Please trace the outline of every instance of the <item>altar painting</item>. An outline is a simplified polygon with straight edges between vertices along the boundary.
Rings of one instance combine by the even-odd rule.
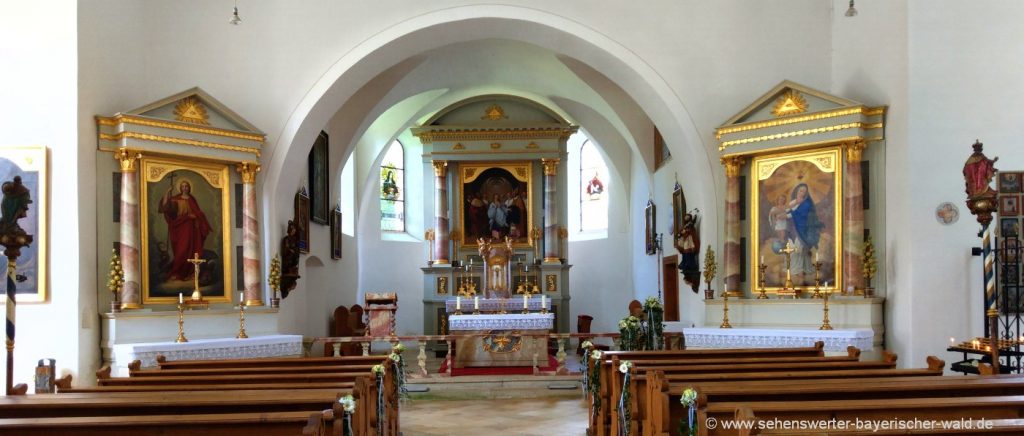
[[[18,303],[46,302],[47,298],[47,251],[48,245],[46,221],[48,201],[47,192],[48,170],[47,149],[43,147],[0,147],[0,183],[11,181],[16,177],[21,177],[22,183],[29,191],[32,203],[28,205],[26,216],[18,221],[22,229],[34,238],[32,243],[21,249],[16,264],[16,298]],[[0,256],[6,265],[6,258],[0,250]]]
[[[218,164],[202,164],[172,160],[144,158],[141,163],[142,179],[141,199],[142,269],[143,304],[177,303],[179,293],[189,297],[194,289],[195,265],[187,260],[197,255],[204,261],[199,266],[198,285],[204,299],[213,302],[230,302],[228,292],[231,288],[230,228],[227,220],[230,215],[228,166]]]
[[[507,235],[516,246],[528,246],[533,244],[529,237],[532,226],[532,216],[531,199],[533,195],[531,182],[532,170],[530,162],[516,162],[512,163],[464,163],[459,166],[460,181],[459,186],[460,218],[464,234],[463,247],[476,246],[478,238],[502,241]]]
[[[751,263],[754,287],[761,280],[758,263],[763,261],[767,266],[765,274],[765,289],[770,292],[778,291],[784,284],[786,277],[786,258],[784,251],[788,245],[792,248],[790,270],[793,287],[809,290],[815,286],[815,270],[813,264],[816,260],[822,263],[820,277],[823,289],[841,289],[841,237],[842,233],[841,214],[842,200],[841,167],[842,163],[839,147],[824,150],[759,157],[753,160],[751,233],[753,241]]]

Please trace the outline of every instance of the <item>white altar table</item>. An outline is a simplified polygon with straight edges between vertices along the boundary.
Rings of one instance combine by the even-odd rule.
[[[525,337],[521,334],[547,334],[553,329],[554,314],[548,313],[509,313],[505,314],[455,315],[449,316],[449,329],[453,335],[465,334],[478,336],[456,339],[454,367],[459,368],[470,366],[533,366],[535,355],[539,366],[546,366],[548,361],[547,340],[542,338]]]
[[[137,359],[141,361],[142,367],[156,366],[156,355],[163,355],[169,360],[208,360],[299,356],[303,354],[302,335],[270,335],[243,339],[229,338],[207,339],[198,339],[183,343],[169,342],[161,342],[126,344],[118,344],[113,346],[114,361],[127,363]]]
[[[853,329],[819,330],[752,328],[732,328],[696,327],[682,329],[685,339],[687,348],[776,348],[809,347],[818,341],[824,341],[824,351],[845,352],[847,346],[855,346],[863,352],[872,351],[874,332],[869,329]]]

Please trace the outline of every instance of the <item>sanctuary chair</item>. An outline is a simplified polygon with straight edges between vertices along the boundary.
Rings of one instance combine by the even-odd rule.
[[[590,315],[582,314],[578,315],[577,324],[577,333],[591,333],[591,325],[594,318]],[[582,343],[590,339],[585,337],[580,337],[577,347],[576,354],[581,356],[583,352]],[[594,344],[595,349],[606,351],[610,348],[605,345]]]
[[[628,308],[629,314],[638,318],[642,318],[644,315],[642,302],[641,304],[638,300],[633,300],[629,303]]]
[[[349,323],[355,336],[361,336],[365,334],[366,324],[364,320],[364,309],[358,304],[354,304],[350,309]]]
[[[344,306],[338,306],[334,312],[334,319],[332,335],[338,337],[353,336],[353,332],[349,325],[350,312],[348,308]]]

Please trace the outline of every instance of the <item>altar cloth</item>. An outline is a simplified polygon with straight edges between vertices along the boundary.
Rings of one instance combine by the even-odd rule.
[[[169,360],[211,360],[301,356],[303,352],[301,335],[270,335],[243,339],[231,338],[199,339],[181,343],[173,342],[162,342],[123,344],[114,345],[113,350],[116,362],[130,362],[137,359],[141,361],[142,368],[157,366],[156,355],[163,355]]]
[[[687,348],[778,348],[811,347],[818,341],[824,341],[824,351],[838,351],[845,352],[847,346],[855,346],[863,352],[872,351],[874,333],[869,329],[806,330],[796,329],[738,328],[693,327],[695,328],[682,328]]]
[[[517,313],[507,313],[505,314],[454,315],[449,316],[449,330],[453,331],[482,330],[553,330],[554,314],[531,313],[527,314]]]

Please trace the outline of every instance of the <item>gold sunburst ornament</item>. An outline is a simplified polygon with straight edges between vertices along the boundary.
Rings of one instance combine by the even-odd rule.
[[[505,114],[503,108],[497,104],[493,104],[484,111],[485,115],[480,118],[483,120],[488,120],[495,121],[508,118]]]
[[[807,108],[807,103],[804,97],[796,90],[790,89],[777,100],[773,109],[772,114],[778,117],[806,112]]]
[[[209,125],[208,115],[206,110],[201,101],[191,96],[179,101],[175,106],[174,113],[177,121],[185,122],[195,124]]]

